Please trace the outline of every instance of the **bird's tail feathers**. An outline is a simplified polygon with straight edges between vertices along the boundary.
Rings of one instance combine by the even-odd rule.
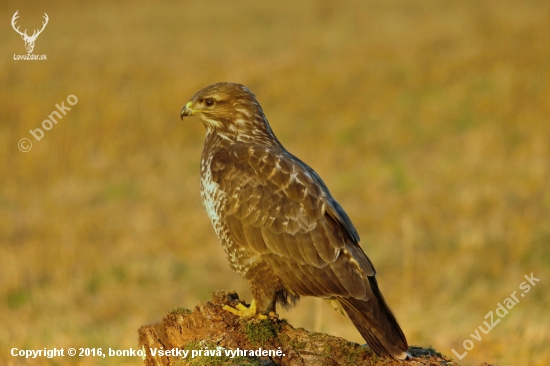
[[[370,299],[366,301],[353,298],[338,298],[342,307],[368,344],[371,349],[380,357],[388,357],[402,360],[411,356],[408,352],[408,345],[404,334],[378,288],[376,278],[368,276],[370,284],[374,296]]]

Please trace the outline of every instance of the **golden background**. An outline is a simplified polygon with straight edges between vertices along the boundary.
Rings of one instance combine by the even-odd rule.
[[[213,1],[46,1],[2,1],[0,9],[0,364],[140,364],[140,358],[68,358],[26,360],[10,356],[10,348],[30,349],[72,347],[137,348],[137,327],[158,320],[170,309],[209,300],[211,290],[236,289],[245,300],[251,300],[246,283],[231,271],[200,202],[198,176],[204,129],[198,119],[179,120],[180,109],[200,88],[222,80],[246,84],[257,96],[277,136],[290,151],[315,168],[356,225],[365,250],[375,264],[381,288],[412,345],[431,346],[450,357],[452,347],[461,353],[463,342],[508,295],[531,273],[541,281],[459,362],[465,365],[486,361],[503,365],[550,365],[550,88],[550,1],[445,1],[441,0],[351,1]],[[362,342],[353,325],[320,301],[305,299],[294,310],[281,314],[294,324]],[[22,38],[11,29],[10,18],[18,9],[20,30],[39,28],[45,11],[50,22],[36,41],[34,55],[47,54],[47,61],[13,61],[13,54],[26,54]],[[71,110],[38,142],[30,135],[63,101]],[[33,142],[32,150],[24,154],[16,146],[22,137]],[[70,107],[65,100],[75,94],[79,103]]]

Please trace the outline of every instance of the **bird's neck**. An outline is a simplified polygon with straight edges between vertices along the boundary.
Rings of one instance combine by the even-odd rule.
[[[272,131],[267,121],[263,121],[260,123],[255,123],[245,127],[246,126],[241,126],[241,128],[230,128],[220,129],[210,126],[207,127],[204,149],[209,151],[216,150],[220,148],[230,148],[233,146],[243,144],[251,144],[284,150],[284,148]]]

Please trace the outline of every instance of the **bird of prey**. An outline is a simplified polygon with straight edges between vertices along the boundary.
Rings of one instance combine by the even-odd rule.
[[[408,346],[405,336],[381,294],[375,275],[375,268],[359,244],[359,235],[347,214],[335,200],[318,174],[310,167],[285,149],[274,134],[254,94],[246,87],[237,83],[221,82],[207,87],[197,92],[181,111],[181,118],[188,116],[198,117],[206,128],[206,137],[200,165],[200,186],[203,203],[232,268],[249,282],[253,298],[249,307],[226,308],[237,315],[262,317],[276,311],[276,302],[285,307],[293,305],[300,296],[312,296],[325,299],[348,316],[374,352],[381,357],[406,359]]]

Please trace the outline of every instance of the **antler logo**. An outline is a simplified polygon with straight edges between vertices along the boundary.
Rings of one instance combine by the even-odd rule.
[[[45,22],[41,23],[43,24],[42,29],[38,30],[34,30],[32,36],[28,36],[26,32],[27,30],[23,32],[19,31],[19,27],[16,27],[16,20],[19,16],[18,15],[18,11],[16,11],[12,18],[11,24],[14,30],[19,34],[20,34],[25,43],[25,47],[28,54],[32,53],[35,45],[35,42],[39,34],[43,31],[47,24],[49,19],[46,12],[44,16]]]

